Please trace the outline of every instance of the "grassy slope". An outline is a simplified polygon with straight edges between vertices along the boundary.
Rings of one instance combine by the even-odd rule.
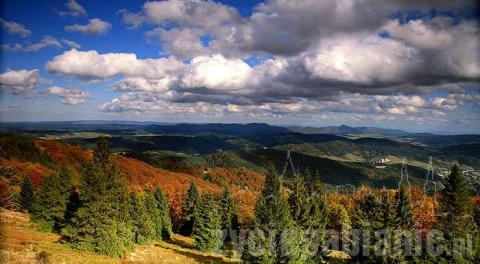
[[[136,246],[134,252],[129,253],[122,259],[108,257],[89,252],[72,249],[58,242],[59,236],[52,233],[44,233],[36,231],[33,224],[29,221],[28,215],[21,213],[0,209],[1,238],[0,251],[0,263],[38,263],[37,257],[43,251],[49,254],[50,263],[156,263],[171,264],[180,263],[184,264],[197,263],[226,263],[239,262],[236,260],[227,258],[217,254],[207,254],[194,250],[192,245],[193,241],[189,238],[175,235],[171,242],[161,241],[143,246]]]

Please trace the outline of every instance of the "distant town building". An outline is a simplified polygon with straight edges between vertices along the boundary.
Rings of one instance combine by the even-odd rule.
[[[375,158],[377,159],[372,159],[371,162],[372,165],[377,165],[384,164],[390,162],[390,160],[386,158]]]

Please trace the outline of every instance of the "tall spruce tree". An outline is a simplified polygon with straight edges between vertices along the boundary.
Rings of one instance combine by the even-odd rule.
[[[34,193],[30,178],[29,176],[24,176],[23,179],[20,192],[19,203],[22,210],[30,211],[32,206],[34,202]]]
[[[68,198],[68,203],[67,201],[66,208],[64,218],[64,226],[62,227],[68,226],[72,224],[72,220],[74,217],[77,211],[80,207],[80,199],[78,191],[78,188],[74,188],[71,192]]]
[[[382,230],[384,226],[384,216],[382,200],[375,192],[369,191],[363,198],[358,201],[352,213],[352,223],[354,228],[360,231],[360,236],[354,240],[360,244],[360,254],[354,257],[354,260],[358,262],[371,263],[381,261],[379,257],[384,257],[382,256],[375,256],[375,245],[377,242],[374,238],[373,234],[375,231]]]
[[[181,211],[182,211],[181,218],[181,222],[180,231],[182,235],[190,236],[192,233],[193,224],[195,220],[195,208],[198,202],[199,196],[196,185],[192,182],[187,192],[183,198],[182,202]]]
[[[228,230],[232,229],[236,218],[235,205],[233,198],[231,196],[229,189],[225,186],[224,191],[224,192],[220,200],[220,204],[219,208],[221,217],[221,225],[223,230]]]
[[[302,245],[302,261],[307,262],[319,262],[320,260],[321,247],[324,241],[325,229],[327,221],[327,210],[324,198],[323,187],[319,182],[313,181],[307,182],[305,176],[300,176],[295,179],[291,190],[292,192],[288,200],[292,217],[296,224],[307,235],[303,238]]]
[[[210,194],[205,194],[198,203],[195,210],[195,220],[192,232],[192,235],[195,240],[195,246],[200,250],[208,252],[214,252],[219,250],[222,243],[221,217],[214,197]]]
[[[410,197],[408,191],[408,189],[404,188],[400,188],[396,194],[396,228],[404,230],[412,230],[414,226],[413,217],[412,207]]]
[[[396,210],[397,208],[393,198],[390,194],[388,190],[384,189],[382,190],[381,191],[381,196],[383,216],[383,228],[389,231],[391,231],[395,228],[396,216]]]
[[[395,194],[395,202],[394,207],[393,218],[385,217],[384,221],[387,228],[391,235],[391,252],[384,257],[384,262],[403,263],[410,260],[414,253],[415,239],[412,206],[409,194],[410,189],[406,186],[402,186]],[[384,208],[386,203],[392,204],[390,199],[387,200],[383,199]]]
[[[471,214],[471,206],[468,186],[463,175],[460,172],[460,167],[457,164],[453,165],[450,173],[444,182],[445,188],[441,190],[440,195],[438,218],[438,223],[437,228],[443,232],[445,237],[445,247],[449,258],[454,254],[452,246],[456,239],[465,239],[469,234],[472,235],[474,228],[474,224]]]
[[[94,251],[105,255],[114,256],[121,256],[133,247],[133,239],[131,227],[129,223],[129,197],[125,179],[111,156],[108,146],[108,141],[104,138],[100,138],[94,151],[93,156],[93,160],[82,173],[81,182],[79,190],[80,196],[80,206],[68,226],[62,230],[63,237],[74,247],[80,249]]]
[[[172,224],[170,216],[170,210],[169,206],[168,201],[161,187],[157,187],[154,196],[158,209],[159,209],[162,222],[162,226],[161,235],[163,239],[170,239],[173,233],[172,230]]]
[[[51,176],[46,178],[42,186],[37,193],[36,198],[31,209],[31,218],[38,224],[40,229],[44,231],[59,231],[65,225],[65,215],[70,194],[72,190],[71,175],[67,168],[62,167],[58,176]]]
[[[130,217],[132,224],[132,229],[135,243],[144,244],[156,238],[156,234],[155,225],[150,216],[147,209],[147,205],[145,203],[145,199],[137,194],[135,191],[130,194]]]
[[[164,237],[162,237],[163,224],[162,217],[157,201],[155,200],[154,193],[149,190],[145,192],[145,206],[148,214],[152,223],[153,223],[155,231],[155,238],[160,240]]]
[[[242,256],[242,260],[246,263],[296,263],[301,261],[300,245],[301,237],[299,229],[291,217],[287,200],[284,196],[280,177],[275,173],[273,169],[270,169],[266,177],[264,187],[257,200],[255,208],[254,232],[249,233]]]

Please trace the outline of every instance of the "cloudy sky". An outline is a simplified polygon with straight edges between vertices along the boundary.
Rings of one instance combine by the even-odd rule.
[[[44,1],[6,0],[1,2],[0,99],[0,121],[91,120],[145,120],[175,122],[265,122],[273,124],[316,126],[344,124],[358,126],[376,126],[405,129],[411,131],[441,131],[455,133],[478,133],[480,129],[480,15],[476,1],[368,0],[312,0],[230,1],[174,0],[141,2],[123,0],[111,1],[66,0]]]

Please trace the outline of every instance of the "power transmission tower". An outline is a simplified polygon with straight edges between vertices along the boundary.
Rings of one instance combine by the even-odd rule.
[[[431,156],[429,157],[429,161],[427,173],[424,185],[423,186],[423,190],[426,195],[434,195],[436,199],[437,188],[437,184],[435,180],[434,179],[434,175],[433,160]]]
[[[293,177],[297,177],[297,174],[295,169],[293,163],[291,156],[291,154],[290,150],[287,150],[287,154],[286,161],[284,166],[283,171],[281,176],[283,177],[287,177],[287,169],[289,166],[291,170],[291,174]]]
[[[401,176],[398,184],[398,188],[399,190],[406,185],[410,190],[411,184],[409,178],[407,167],[406,159],[407,158],[403,157],[401,169]]]

